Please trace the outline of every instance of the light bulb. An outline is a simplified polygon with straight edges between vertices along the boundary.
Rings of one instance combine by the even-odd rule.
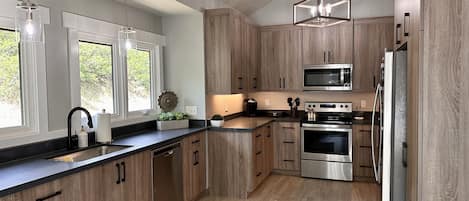
[[[33,35],[35,33],[34,26],[32,23],[32,20],[28,19],[26,22],[25,27],[24,27],[27,34],[29,35]]]
[[[310,12],[311,16],[315,17],[317,14],[317,7],[316,6],[312,6],[310,10]]]
[[[127,50],[131,49],[132,47],[132,43],[130,39],[126,39],[125,42],[125,46]]]
[[[332,9],[332,5],[331,4],[327,4],[325,8],[326,11],[326,15],[329,16],[330,16]]]

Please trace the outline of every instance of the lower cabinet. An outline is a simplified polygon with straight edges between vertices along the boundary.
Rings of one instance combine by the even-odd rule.
[[[274,146],[273,153],[273,169],[283,171],[289,171],[294,174],[299,174],[300,166],[300,124],[297,122],[274,122],[273,137],[273,141]]]
[[[205,138],[205,131],[203,131],[192,135],[183,139],[182,143],[183,153],[183,177],[184,201],[190,201],[197,200],[204,192],[206,188],[206,161],[205,159],[206,155],[205,146],[206,142]]]
[[[253,131],[242,131],[230,130],[222,131],[210,130],[208,133],[208,166],[210,194],[216,196],[221,196],[234,197],[244,199],[252,192],[270,175],[273,164],[273,154],[272,156],[273,144],[271,130],[271,125],[268,124]]]
[[[374,181],[374,176],[372,159],[371,136],[371,125],[353,125],[353,172],[354,180],[359,181]],[[375,139],[375,148],[378,143],[378,139]],[[378,131],[379,127],[375,125],[375,130]]]

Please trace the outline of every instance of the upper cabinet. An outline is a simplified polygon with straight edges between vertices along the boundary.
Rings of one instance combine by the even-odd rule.
[[[254,91],[258,88],[257,75],[258,64],[256,55],[258,55],[258,34],[257,29],[254,25],[250,24],[248,19],[233,9],[214,9],[205,11],[204,18],[205,45],[206,75],[206,90],[208,94],[222,94],[245,93],[250,91]]]
[[[325,28],[313,28],[303,27],[302,34],[303,39],[302,44],[302,58],[303,64],[311,64],[315,65],[326,64],[335,64],[352,63],[353,51],[353,22],[349,22]]]
[[[302,90],[302,83],[300,79],[302,75],[301,54],[301,28],[290,25],[263,27],[260,34],[261,47],[260,45],[261,57],[260,73],[261,77],[261,90],[266,91],[281,91],[285,90],[292,91],[297,91]]]
[[[379,18],[373,18],[359,19],[354,21],[354,51],[353,87],[353,91],[373,91],[381,79],[381,63],[384,56],[385,49],[392,50],[393,46],[393,27],[394,17],[381,17]]]

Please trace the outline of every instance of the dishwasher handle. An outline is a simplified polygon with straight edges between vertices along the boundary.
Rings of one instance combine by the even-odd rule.
[[[155,150],[154,152],[153,150],[154,156],[154,157],[163,155],[165,157],[170,157],[174,154],[174,150],[177,148],[180,148],[180,142],[176,142],[178,143],[171,144]]]

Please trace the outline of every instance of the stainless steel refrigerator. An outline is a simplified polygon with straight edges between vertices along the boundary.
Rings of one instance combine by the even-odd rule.
[[[406,200],[406,165],[407,146],[406,142],[407,92],[407,50],[392,52],[386,52],[382,66],[382,81],[377,87],[375,97],[373,114],[372,116],[374,125],[380,125],[378,130],[373,128],[371,138],[372,142],[372,148],[373,168],[376,181],[382,185],[382,201],[402,201]]]

